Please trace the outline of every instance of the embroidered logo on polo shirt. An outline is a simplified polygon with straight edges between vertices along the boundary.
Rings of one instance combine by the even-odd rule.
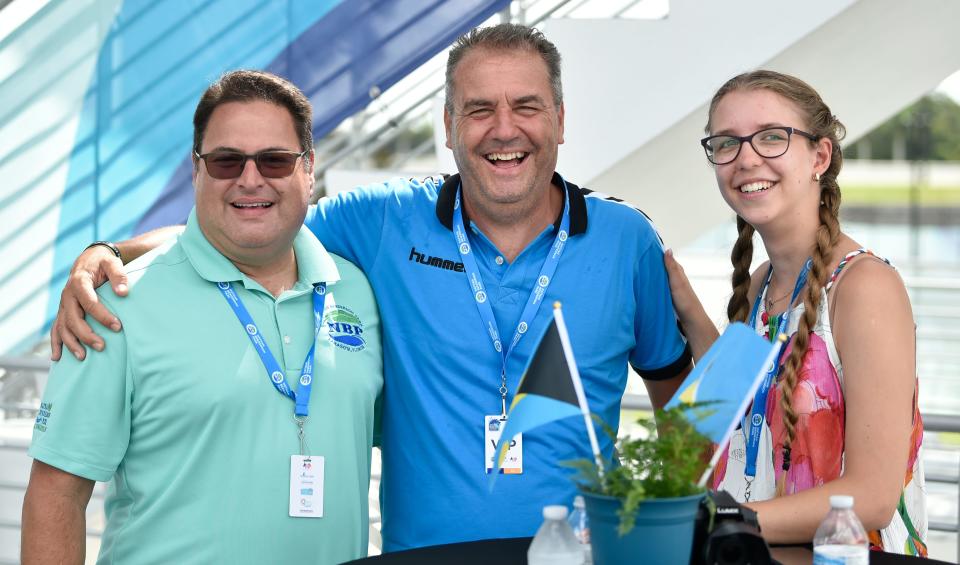
[[[52,412],[53,403],[49,402],[42,402],[39,409],[36,417],[34,429],[41,432],[45,432],[47,428],[47,424]]]
[[[335,346],[346,351],[355,352],[363,350],[365,346],[365,340],[363,336],[363,323],[357,314],[351,308],[341,305],[336,305],[327,309],[324,314],[324,321],[328,330],[328,338]]]

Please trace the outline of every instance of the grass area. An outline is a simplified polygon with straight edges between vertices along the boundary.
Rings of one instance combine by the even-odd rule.
[[[940,442],[946,445],[953,446],[960,446],[960,433],[940,432],[937,436]]]
[[[908,205],[910,201],[910,186],[880,186],[842,185],[841,190],[843,204],[887,206]],[[919,190],[919,204],[926,206],[960,206],[960,187],[926,187]]]

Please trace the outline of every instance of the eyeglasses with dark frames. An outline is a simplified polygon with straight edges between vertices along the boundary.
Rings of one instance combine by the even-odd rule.
[[[307,151],[298,152],[281,150],[266,150],[251,154],[247,154],[235,151],[217,150],[204,154],[200,154],[194,150],[194,157],[204,161],[208,174],[215,179],[225,180],[238,178],[242,173],[247,161],[252,159],[261,175],[266,178],[285,178],[291,175],[299,159],[309,152]]]
[[[749,143],[757,154],[765,158],[776,158],[786,153],[789,148],[791,135],[795,134],[800,135],[814,142],[819,141],[822,137],[791,127],[770,127],[746,136],[718,135],[704,137],[700,142],[704,149],[708,160],[715,165],[723,165],[734,161],[738,156],[744,143]]]

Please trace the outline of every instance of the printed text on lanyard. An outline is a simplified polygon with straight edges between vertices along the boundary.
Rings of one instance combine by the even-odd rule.
[[[779,371],[782,351],[785,346],[785,341],[779,341],[779,348],[772,364],[769,368],[755,396],[750,413],[749,422],[743,422],[742,427],[746,435],[746,457],[744,473],[746,477],[747,485],[745,496],[746,501],[750,501],[750,490],[757,471],[757,460],[761,433],[765,417],[767,398]],[[787,311],[782,315],[775,333],[771,333],[771,339],[776,340],[778,336],[786,332],[794,302],[805,285],[809,271],[812,265],[812,260],[808,258],[798,276]],[[756,320],[763,294],[771,279],[773,271],[771,266],[764,284],[759,290],[749,318],[750,327],[756,327]]]
[[[457,245],[481,320],[494,348],[501,357],[501,381],[499,392],[501,397],[502,417],[506,419],[506,408],[507,388],[506,379],[507,361],[511,352],[523,336],[528,332],[559,263],[569,232],[570,217],[569,212],[570,205],[568,191],[564,185],[565,203],[559,228],[550,251],[541,268],[535,284],[531,291],[509,344],[504,348],[478,267],[475,256],[472,252],[463,221],[461,191],[458,186],[454,209],[453,227]]]
[[[322,326],[323,313],[326,296],[326,283],[315,284],[312,294],[312,300],[314,316],[314,332],[312,344],[303,364],[298,388],[295,392],[288,384],[283,370],[269,348],[244,304],[229,282],[219,282],[218,288],[237,317],[258,354],[275,389],[295,402],[294,418],[298,425],[301,448],[301,455],[305,454],[305,447],[303,426],[309,414],[309,403],[312,387],[316,340]]]

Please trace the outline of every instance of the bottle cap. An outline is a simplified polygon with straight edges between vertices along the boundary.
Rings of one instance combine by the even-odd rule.
[[[558,505],[552,505],[543,507],[543,517],[548,520],[565,520],[568,514],[568,510],[566,506]]]
[[[584,509],[585,507],[585,501],[582,495],[577,495],[574,500],[573,505],[574,509]]]
[[[830,502],[831,508],[842,509],[849,509],[853,507],[854,501],[854,497],[847,495],[833,495],[829,498]]]

